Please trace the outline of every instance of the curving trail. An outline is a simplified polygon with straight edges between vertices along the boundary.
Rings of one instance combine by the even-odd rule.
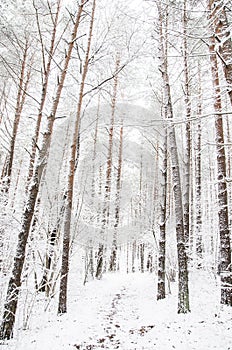
[[[148,332],[156,326],[152,325],[143,325],[140,320],[140,314],[139,307],[141,307],[141,300],[136,300],[139,295],[143,294],[144,290],[142,285],[139,283],[132,283],[131,277],[128,276],[120,290],[113,295],[111,303],[108,310],[100,308],[98,315],[101,321],[101,326],[104,331],[100,337],[94,341],[77,344],[74,345],[75,348],[84,350],[95,349],[129,349],[128,339],[133,349],[137,349],[138,343],[137,337],[143,337]],[[141,275],[137,282],[141,281]],[[141,290],[139,291],[139,285]]]
[[[106,274],[101,281],[92,281],[83,286],[75,276],[70,276],[71,286],[70,284],[68,313],[59,317],[54,315],[56,314],[57,300],[53,300],[50,308],[45,312],[39,300],[30,322],[29,330],[24,331],[20,329],[15,338],[6,345],[0,345],[0,350],[92,350],[109,349],[134,350],[232,350],[232,334],[231,329],[232,311],[230,307],[220,308],[218,301],[218,285],[214,277],[206,272],[202,273],[198,271],[190,276],[191,305],[192,313],[184,315],[177,315],[177,308],[176,283],[171,286],[172,294],[167,295],[166,299],[158,302],[156,300],[156,276],[152,274]]]

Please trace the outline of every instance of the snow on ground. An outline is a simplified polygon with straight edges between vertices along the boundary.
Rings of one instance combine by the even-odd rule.
[[[19,330],[13,339],[4,345],[0,345],[0,350],[48,350],[103,349],[138,350],[196,350],[232,350],[232,311],[230,307],[223,307],[219,305],[219,296],[217,282],[213,274],[198,271],[191,274],[190,278],[191,306],[192,312],[185,315],[177,315],[177,296],[176,283],[171,286],[172,292],[166,299],[158,302],[156,300],[156,279],[154,275],[148,274],[106,274],[101,281],[92,281],[83,286],[70,276],[70,280],[75,281],[76,285],[72,284],[69,295],[69,310],[67,314],[57,317],[54,312],[45,311],[38,312],[40,308],[35,306],[28,330]]]

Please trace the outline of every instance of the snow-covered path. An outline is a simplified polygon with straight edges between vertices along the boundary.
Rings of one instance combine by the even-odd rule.
[[[156,302],[156,284],[153,276],[149,274],[139,274],[119,275],[105,275],[103,280],[89,282],[85,287],[71,286],[69,300],[69,312],[61,317],[54,316],[54,312],[40,313],[40,317],[33,315],[30,324],[30,329],[18,332],[15,338],[6,345],[0,346],[0,350],[41,350],[110,349],[133,350],[170,350],[174,349],[181,350],[232,350],[232,309],[227,307],[223,309],[218,305],[217,294],[215,290],[215,281],[212,277],[205,280],[205,275],[195,274],[191,279],[190,289],[192,313],[185,315],[176,315],[177,304],[175,286],[172,286],[172,294],[162,301]]]

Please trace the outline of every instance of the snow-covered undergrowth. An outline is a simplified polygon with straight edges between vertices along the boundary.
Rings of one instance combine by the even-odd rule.
[[[220,306],[218,284],[213,274],[198,271],[190,274],[190,291],[191,313],[184,315],[177,315],[177,291],[175,283],[171,285],[172,293],[168,295],[166,299],[158,302],[156,300],[156,280],[153,274],[106,274],[101,281],[92,281],[83,286],[74,276],[70,276],[69,310],[67,314],[57,317],[54,310],[55,298],[45,312],[39,300],[35,306],[27,330],[17,330],[14,339],[0,346],[0,350],[61,350],[90,349],[155,350],[169,350],[173,349],[182,350],[205,350],[209,349],[226,350],[232,350],[232,312],[231,308]]]

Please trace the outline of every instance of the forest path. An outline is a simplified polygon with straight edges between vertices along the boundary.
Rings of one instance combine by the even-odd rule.
[[[95,349],[130,349],[129,345],[126,340],[130,340],[130,345],[134,349],[147,349],[143,347],[137,348],[137,336],[142,337],[150,330],[155,327],[154,325],[144,324],[141,318],[142,314],[140,309],[144,303],[144,297],[149,293],[145,289],[147,286],[142,283],[140,273],[139,276],[135,275],[129,275],[119,278],[118,285],[112,283],[111,288],[115,289],[115,293],[111,295],[111,302],[105,295],[104,299],[106,304],[100,306],[98,312],[99,325],[101,329],[101,335],[98,339],[94,339],[90,342],[84,342],[74,345],[76,349],[84,350]],[[111,276],[110,277],[113,281],[115,277]],[[99,298],[95,294],[96,299]],[[124,284],[121,287],[120,284]]]
[[[70,282],[68,313],[61,316],[56,316],[57,300],[55,299],[45,313],[42,305],[43,297],[37,304],[31,317],[29,330],[18,330],[13,340],[6,345],[0,345],[0,350],[92,350],[109,349],[134,350],[232,350],[232,335],[231,330],[232,312],[231,308],[220,308],[218,301],[218,287],[214,277],[206,273],[202,274],[199,271],[190,277],[190,299],[192,312],[185,315],[177,315],[177,296],[176,283],[171,286],[172,292],[164,300],[157,302],[156,297],[156,276],[152,274],[105,274],[100,282],[96,280],[88,282],[85,286],[81,285],[82,278],[78,280],[70,274]]]

